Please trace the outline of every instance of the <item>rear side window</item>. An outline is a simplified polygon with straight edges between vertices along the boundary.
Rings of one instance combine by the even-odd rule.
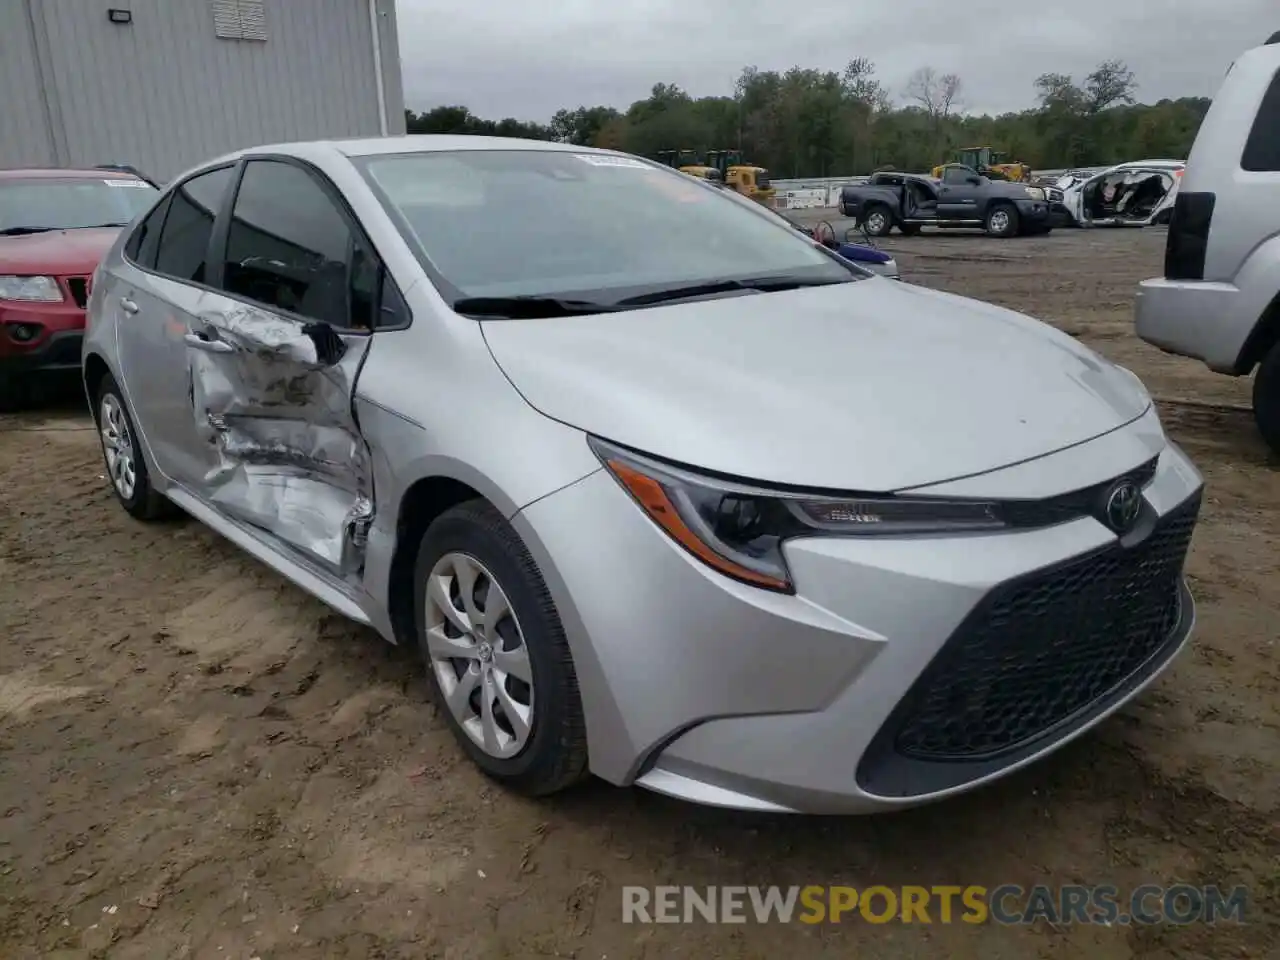
[[[1280,71],[1273,78],[1255,119],[1241,159],[1242,170],[1253,172],[1280,172]]]
[[[205,283],[208,268],[207,257],[215,219],[222,205],[233,176],[233,168],[226,167],[198,175],[186,181],[173,192],[163,226],[155,262],[155,270],[181,280]]]
[[[234,205],[228,236],[222,285],[229,294],[339,328],[373,328],[380,270],[372,251],[355,234],[341,210],[315,177],[297,165],[273,160],[254,160],[247,162]]]
[[[134,231],[125,247],[126,256],[142,267],[154,269],[163,222],[169,206],[167,199],[161,201]]]

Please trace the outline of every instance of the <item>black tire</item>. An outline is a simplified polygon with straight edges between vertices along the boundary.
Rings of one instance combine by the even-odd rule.
[[[1255,420],[1262,437],[1273,452],[1280,455],[1280,342],[1273,345],[1260,364],[1255,375],[1253,390],[1253,404]]]
[[[918,224],[901,224],[899,227],[900,232],[905,236],[911,237],[919,234],[921,230],[921,226]]]
[[[573,659],[553,600],[532,556],[515,531],[489,502],[474,499],[447,510],[428,526],[420,544],[415,567],[415,631],[436,702],[463,749],[485,774],[504,785],[529,796],[545,796],[570,787],[586,777],[589,769],[585,722]],[[529,737],[520,752],[509,758],[492,757],[471,739],[448,708],[427,648],[425,632],[428,577],[438,561],[448,553],[462,553],[477,560],[498,581],[518,622],[528,654],[535,698]]]
[[[139,442],[135,426],[119,386],[110,374],[105,374],[99,383],[93,413],[98,430],[107,478],[118,500],[127,512],[136,519],[147,522],[162,520],[177,516],[180,512],[174,504],[153,488]],[[131,496],[125,496],[112,478],[102,423],[104,404],[109,396],[117,405],[128,431],[128,441],[132,454],[135,478]]]
[[[990,236],[1003,239],[1015,236],[1019,233],[1020,228],[1019,217],[1016,209],[1011,203],[999,203],[993,205],[989,208],[984,221],[985,232]],[[1004,217],[999,216],[1004,213]]]
[[[886,204],[875,203],[868,206],[864,212],[861,223],[865,226],[867,233],[872,236],[883,237],[890,233],[894,225],[894,217],[892,211]],[[873,218],[875,218],[873,227]]]

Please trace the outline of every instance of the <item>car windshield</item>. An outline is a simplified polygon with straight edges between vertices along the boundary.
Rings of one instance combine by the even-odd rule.
[[[48,177],[24,179],[0,179],[0,234],[8,234],[127,224],[153,204],[159,192],[141,180],[107,176],[99,178]]]
[[[370,156],[357,161],[444,292],[450,298],[571,297],[584,301],[614,303],[651,291],[767,278],[776,290],[788,279],[799,285],[863,280],[866,274],[841,264],[778,218],[762,216],[701,182],[668,168],[617,155],[527,150],[477,150]]]

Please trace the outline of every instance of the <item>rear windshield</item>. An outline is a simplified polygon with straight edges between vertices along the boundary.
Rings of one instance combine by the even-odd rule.
[[[0,179],[0,233],[17,234],[52,230],[125,225],[152,205],[160,191],[137,179],[105,176],[101,178],[56,178]]]
[[[592,299],[638,288],[782,275],[815,281],[859,279],[864,275],[844,267],[780,218],[765,216],[675,170],[628,157],[553,151],[500,150],[421,153],[367,157],[356,160],[437,279],[452,288],[445,295],[476,297],[591,295]]]

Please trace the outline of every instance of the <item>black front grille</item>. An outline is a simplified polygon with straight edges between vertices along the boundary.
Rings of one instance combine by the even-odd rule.
[[[76,305],[82,309],[86,307],[88,301],[89,291],[89,277],[73,277],[65,279],[69,291]]]
[[[1143,542],[1129,548],[1119,545],[997,588],[966,620],[915,684],[890,722],[897,727],[893,740],[896,753],[919,760],[981,760],[1009,751],[1041,736],[1101,700],[1154,659],[1181,621],[1181,573],[1200,506],[1198,495],[1162,519]]]

